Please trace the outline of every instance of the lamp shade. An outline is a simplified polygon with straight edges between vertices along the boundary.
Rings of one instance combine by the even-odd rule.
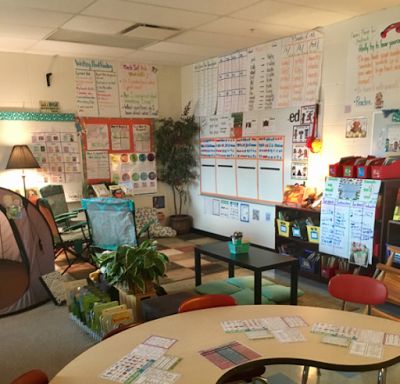
[[[31,151],[27,145],[15,145],[12,149],[8,162],[5,169],[21,169],[36,168],[40,168],[40,167],[37,161],[34,157]]]

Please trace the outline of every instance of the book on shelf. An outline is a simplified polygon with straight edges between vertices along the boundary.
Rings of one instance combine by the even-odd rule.
[[[105,184],[96,184],[92,185],[93,190],[97,197],[107,197],[111,196],[111,192],[110,191],[106,186]]]

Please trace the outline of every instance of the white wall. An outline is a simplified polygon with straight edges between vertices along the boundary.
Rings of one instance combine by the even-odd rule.
[[[73,58],[67,58],[56,56],[32,55],[8,53],[0,53],[0,111],[27,111],[35,112],[39,111],[39,100],[58,101],[62,113],[75,113],[76,109]],[[181,114],[180,72],[178,68],[161,66],[158,73],[159,101],[160,117],[177,117]],[[0,127],[0,146],[5,145],[10,147],[15,144],[20,144],[20,136],[13,131],[7,128],[7,124],[3,123]],[[20,174],[15,171],[4,171],[0,173],[1,186],[9,188],[21,187]],[[167,200],[165,213],[169,215],[172,208],[170,202],[170,195],[169,188],[159,182],[159,191],[156,195],[165,195]],[[152,194],[136,196],[135,201],[138,206],[152,206]],[[0,153],[0,169],[4,169],[10,153]],[[52,72],[51,87],[47,87],[46,76],[48,72]],[[29,188],[28,174],[27,183]]]
[[[311,155],[309,161],[309,174],[308,185],[322,188],[325,178],[328,174],[328,165],[337,162],[342,156],[358,155],[365,156],[370,153],[372,131],[373,107],[364,110],[362,115],[368,119],[368,136],[363,139],[345,139],[345,129],[346,119],[354,117],[360,117],[360,114],[345,113],[345,98],[347,63],[348,44],[352,32],[375,25],[380,28],[383,24],[383,28],[392,23],[399,21],[400,7],[390,9],[359,17],[321,29],[324,36],[324,57],[322,71],[321,111],[320,115],[319,130],[322,135],[324,147],[322,153]],[[260,215],[260,220],[247,223],[226,219],[205,212],[204,196],[200,195],[200,186],[195,184],[191,190],[191,213],[194,218],[194,227],[203,230],[222,235],[229,235],[234,231],[241,230],[248,239],[256,244],[274,248],[274,206],[250,204],[251,208],[260,210],[269,220]],[[192,66],[186,66],[181,70],[182,86],[182,106],[192,99]],[[400,99],[398,99],[398,106],[400,109]]]

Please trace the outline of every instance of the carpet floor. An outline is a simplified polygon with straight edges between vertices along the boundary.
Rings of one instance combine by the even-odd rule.
[[[50,301],[45,304],[22,313],[0,318],[0,384],[9,383],[11,379],[32,368],[39,368],[47,372],[50,378],[75,357],[96,343],[93,339],[70,320],[66,306],[56,306]],[[168,255],[169,260],[166,277],[162,279],[161,284],[167,293],[171,293],[194,290],[194,266],[193,249],[196,244],[215,242],[217,240],[196,234],[190,234],[182,237],[169,239],[159,239],[159,246],[161,251]],[[326,285],[319,286],[304,279],[300,279],[299,287],[306,293],[299,298],[299,305],[318,306],[332,308],[340,308],[339,302],[329,297],[326,292]],[[202,258],[202,266],[203,282],[223,279],[227,278],[227,265],[212,259]],[[95,268],[88,263],[77,260],[66,272],[69,278],[74,279],[86,278]],[[288,273],[280,272],[272,272],[266,276],[284,285],[289,285]],[[67,265],[63,258],[59,257],[56,262],[56,270],[63,271]],[[250,275],[249,270],[235,269],[236,276]]]

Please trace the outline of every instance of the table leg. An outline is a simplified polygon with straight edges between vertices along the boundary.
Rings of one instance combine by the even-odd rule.
[[[386,384],[386,368],[383,368],[378,371],[378,384]]]
[[[234,277],[235,274],[234,269],[234,264],[228,263],[228,276],[229,278]]]
[[[261,271],[256,271],[254,274],[254,304],[261,304],[261,288],[262,290],[261,281],[262,277],[261,275]]]
[[[290,304],[293,305],[297,305],[297,299],[298,279],[298,265],[297,261],[296,261],[291,264],[291,285],[290,300]]]
[[[195,286],[201,285],[202,281],[201,272],[201,254],[199,250],[195,248],[194,251],[195,272]]]

